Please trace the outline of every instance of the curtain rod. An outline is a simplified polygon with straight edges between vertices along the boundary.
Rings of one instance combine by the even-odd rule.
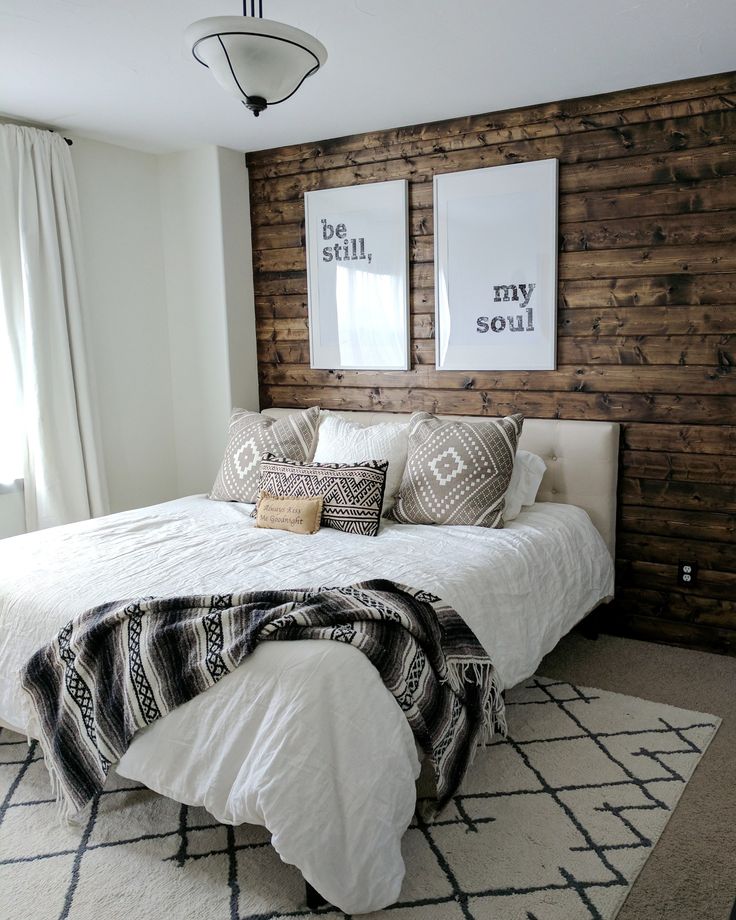
[[[6,120],[5,116],[0,115],[0,124],[6,124],[24,126],[38,128],[42,130],[47,130],[53,133],[57,133],[55,129],[40,125],[36,125],[8,116]],[[73,139],[66,137],[62,137],[68,146],[73,146]]]
[[[68,146],[72,146],[73,144],[73,140],[67,137],[63,137],[63,139]],[[56,129],[50,128],[46,130],[48,130],[52,133],[57,133]]]

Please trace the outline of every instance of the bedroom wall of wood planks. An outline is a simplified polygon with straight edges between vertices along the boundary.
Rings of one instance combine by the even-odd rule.
[[[249,154],[261,407],[321,405],[326,408],[502,415],[517,409],[529,416],[617,420],[623,424],[617,553],[618,599],[606,615],[607,629],[628,635],[736,653],[736,131],[736,72],[652,87]],[[439,373],[434,370],[432,178],[434,174],[554,156],[560,158],[560,227],[558,368],[557,372]],[[309,368],[303,194],[306,190],[393,179],[410,180],[412,369],[405,372],[320,371]],[[688,590],[677,586],[677,560],[698,562],[698,582]]]

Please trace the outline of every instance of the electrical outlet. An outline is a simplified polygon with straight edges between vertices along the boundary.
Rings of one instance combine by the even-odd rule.
[[[694,562],[678,562],[678,584],[688,587],[692,586],[696,583],[698,570],[698,565]]]

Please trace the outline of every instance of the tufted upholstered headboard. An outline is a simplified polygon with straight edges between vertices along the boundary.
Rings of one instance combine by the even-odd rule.
[[[538,495],[538,501],[549,501],[577,505],[585,510],[604,539],[611,553],[615,557],[616,502],[618,466],[619,425],[612,422],[526,418],[519,446],[543,457],[547,467]],[[333,414],[367,425],[390,421],[408,420],[411,414],[376,412],[338,411]],[[263,414],[277,417],[300,411],[296,409],[273,408],[264,410]],[[438,415],[444,419],[458,419],[466,421],[482,421],[483,417]]]

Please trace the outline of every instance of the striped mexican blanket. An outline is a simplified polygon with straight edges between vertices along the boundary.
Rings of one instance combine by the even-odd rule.
[[[51,643],[38,651],[24,668],[21,681],[31,700],[36,722],[31,731],[39,736],[57,800],[65,817],[77,815],[103,787],[110,767],[122,757],[136,732],[207,689],[240,665],[261,641],[327,639],[348,643],[367,655],[404,712],[416,738],[431,759],[435,771],[438,809],[450,799],[464,776],[479,740],[505,731],[504,706],[494,667],[481,645],[456,612],[433,595],[384,580],[373,580],[346,587],[147,599],[103,604],[71,620]]]

